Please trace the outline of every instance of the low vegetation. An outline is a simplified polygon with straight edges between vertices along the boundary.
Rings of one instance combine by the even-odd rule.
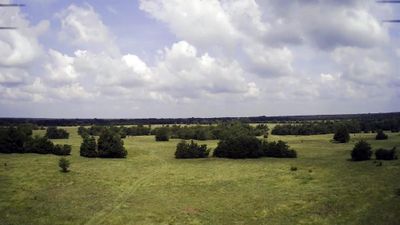
[[[200,145],[194,142],[193,140],[189,143],[185,142],[187,141],[182,140],[176,147],[175,158],[181,159],[196,158],[207,158],[209,155],[210,149],[207,148],[207,145],[203,144],[204,145]]]

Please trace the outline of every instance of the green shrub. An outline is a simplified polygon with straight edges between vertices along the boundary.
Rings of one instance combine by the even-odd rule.
[[[108,129],[105,129],[101,134],[98,141],[98,155],[99,157],[108,158],[125,158],[127,154],[127,152],[123,145],[125,145],[124,144],[119,134],[113,132]]]
[[[66,172],[68,172],[68,169],[70,165],[69,159],[68,161],[66,158],[62,157],[59,159],[59,163],[58,164],[61,169],[61,171],[65,173]]]
[[[98,155],[97,149],[96,142],[95,138],[92,136],[86,136],[83,140],[83,141],[80,147],[80,156],[92,158],[93,157],[97,157]]]
[[[258,158],[263,156],[263,152],[260,147],[261,143],[255,136],[241,135],[243,136],[231,136],[227,138],[219,141],[217,148],[214,151],[213,155],[216,157],[229,158],[233,158],[237,159],[242,158]]]
[[[57,127],[48,127],[46,131],[46,132],[45,136],[50,139],[67,139],[69,138],[69,134],[66,130],[62,129],[58,129]]]
[[[184,159],[187,158],[207,158],[209,154],[210,149],[207,149],[207,145],[197,145],[199,144],[193,142],[193,140],[189,143],[185,142],[187,141],[182,140],[177,146],[176,148],[175,157],[178,158]]]
[[[40,137],[36,136],[28,141],[25,146],[25,152],[29,153],[48,154],[53,154],[55,151],[55,147],[53,143],[46,137]]]
[[[388,139],[388,136],[381,130],[380,129],[377,133],[376,137],[374,138],[377,140],[384,140]]]
[[[58,145],[55,145],[53,150],[53,154],[58,155],[70,155],[71,151],[71,145],[62,145],[56,144]]]
[[[355,161],[359,161],[368,160],[371,158],[372,152],[370,144],[363,140],[357,142],[354,147],[351,153],[352,160]]]
[[[170,136],[169,131],[169,129],[165,127],[161,127],[156,130],[155,136],[155,140],[158,141],[169,141]]]
[[[335,141],[341,143],[345,143],[349,142],[350,138],[350,136],[348,130],[345,126],[340,126],[336,131],[333,138]]]
[[[396,149],[395,147],[390,150],[386,149],[381,149],[383,148],[378,149],[375,151],[375,155],[377,160],[396,160],[397,158]]]
[[[263,142],[262,144],[262,148],[264,156],[268,157],[285,158],[297,158],[297,152],[289,147],[287,143],[280,140],[277,142]]]

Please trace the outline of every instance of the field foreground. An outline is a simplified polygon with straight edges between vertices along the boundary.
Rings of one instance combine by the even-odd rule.
[[[64,143],[73,145],[72,155],[67,158],[71,161],[71,171],[65,174],[60,172],[57,164],[59,157],[52,155],[22,154],[0,154],[0,225],[24,224],[47,225],[66,224],[105,225],[124,224],[286,224],[400,224],[400,160],[392,161],[384,161],[382,166],[376,166],[374,160],[359,162],[348,161],[353,144],[360,139],[366,139],[375,149],[379,147],[391,148],[395,146],[400,147],[400,134],[389,134],[389,141],[374,141],[374,134],[356,134],[348,144],[336,144],[329,142],[333,135],[297,136],[271,136],[269,140],[286,140],[298,153],[299,159],[276,159],[270,158],[238,160],[212,158],[191,160],[174,160],[175,147],[179,140],[172,140],[168,142],[155,142],[153,136],[131,137],[124,140],[129,156],[125,159],[87,159],[79,156],[79,147],[82,140],[76,133],[76,127],[69,127],[70,139],[53,141],[57,143]],[[201,141],[213,149],[218,141]],[[291,171],[290,167],[297,167],[297,171]]]

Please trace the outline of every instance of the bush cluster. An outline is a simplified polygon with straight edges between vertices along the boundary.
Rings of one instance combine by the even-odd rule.
[[[28,130],[25,128],[13,127],[9,127],[0,129],[0,153],[31,153],[46,154],[65,155],[69,155],[71,152],[71,145],[55,145],[46,137],[32,137],[32,130]]]
[[[157,128],[155,135],[155,140],[158,141],[169,141],[170,135],[169,129],[166,127],[162,127],[158,129]]]
[[[261,142],[257,138],[253,136],[242,135],[240,136],[234,136],[223,139],[219,141],[218,145],[215,149],[213,154],[215,157],[230,158],[238,159],[241,158],[258,158],[263,156],[263,152],[261,148]]]
[[[377,160],[396,160],[397,158],[396,149],[395,147],[391,149],[381,149],[383,148],[378,149],[375,151],[375,155]]]
[[[100,136],[96,145],[96,139],[92,136],[85,136],[81,144],[80,149],[80,155],[84,157],[88,157],[92,158],[96,157],[107,158],[124,158],[127,156],[127,152],[124,147],[124,143],[119,134],[115,130],[109,129],[104,129]]]
[[[354,147],[351,153],[352,160],[355,161],[361,161],[368,160],[370,159],[373,152],[371,147],[370,144],[363,140],[362,140],[358,142],[357,142]],[[396,148],[394,147],[390,150],[381,148],[376,150],[375,152],[375,156],[377,160],[396,160],[397,158]]]
[[[45,136],[50,139],[67,139],[69,138],[69,134],[66,130],[62,129],[58,129],[57,127],[48,127],[46,130],[46,132]]]
[[[275,142],[261,142],[257,137],[251,136],[242,135],[240,136],[234,136],[224,139],[219,142],[217,147],[214,151],[213,155],[216,157],[231,158],[237,159],[242,158],[255,158],[266,157],[289,158],[297,158],[297,152],[289,147],[286,142],[281,141]]]
[[[187,141],[182,140],[176,147],[175,158],[183,159],[192,158],[207,158],[209,155],[209,151],[210,151],[207,147],[207,145],[199,145],[192,140],[190,143],[185,142]]]

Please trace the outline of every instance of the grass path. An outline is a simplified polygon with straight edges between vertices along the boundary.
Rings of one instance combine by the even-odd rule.
[[[108,218],[118,211],[125,202],[128,197],[134,195],[137,190],[145,186],[158,174],[167,170],[168,166],[168,162],[162,158],[157,155],[155,150],[150,150],[150,156],[160,162],[160,166],[152,172],[136,180],[130,187],[120,194],[112,204],[104,208],[100,211],[95,214],[91,219],[87,221],[84,225],[97,225],[106,224]]]

